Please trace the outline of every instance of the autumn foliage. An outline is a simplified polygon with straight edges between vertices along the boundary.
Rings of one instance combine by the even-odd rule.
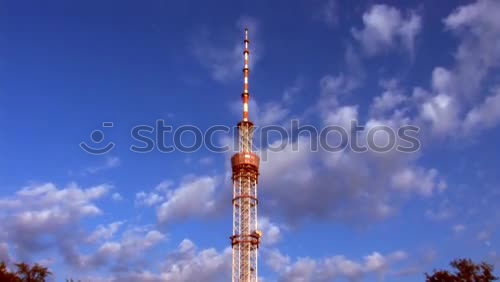
[[[6,264],[4,262],[0,262],[0,281],[3,282],[45,282],[47,277],[52,274],[47,268],[42,266],[38,264],[34,264],[33,266],[27,265],[29,264],[21,263],[15,264],[16,271],[9,271]]]
[[[425,274],[427,282],[489,282],[498,280],[498,277],[493,275],[493,266],[484,262],[477,264],[473,263],[470,259],[458,259],[451,262],[450,264],[456,271],[452,273],[446,270],[436,270],[431,274]]]

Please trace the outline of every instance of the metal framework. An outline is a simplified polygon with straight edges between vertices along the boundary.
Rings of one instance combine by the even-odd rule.
[[[249,54],[249,50],[248,29],[245,29],[244,50],[244,65],[243,70],[244,84],[242,96],[243,108],[243,118],[238,124],[239,146],[239,152],[233,155],[231,159],[232,169],[233,193],[232,206],[233,204],[233,227],[231,239],[232,251],[232,282],[257,282],[258,278],[258,250],[262,233],[258,230],[257,209],[258,202],[257,193],[257,187],[259,172],[259,159],[258,155],[252,152],[253,124],[248,117],[248,105],[249,99],[248,84],[249,66],[248,62]]]

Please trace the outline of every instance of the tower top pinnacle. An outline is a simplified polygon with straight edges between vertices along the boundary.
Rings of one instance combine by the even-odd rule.
[[[245,28],[244,50],[243,52],[244,56],[244,60],[243,75],[244,80],[242,97],[243,105],[243,121],[248,121],[248,107],[249,97],[250,95],[248,91],[248,87],[249,65],[249,47],[248,32],[248,28]]]

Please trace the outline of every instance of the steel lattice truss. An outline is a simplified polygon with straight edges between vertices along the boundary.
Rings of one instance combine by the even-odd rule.
[[[233,229],[231,239],[232,248],[233,252],[232,257],[232,282],[256,282],[258,279],[258,250],[261,236],[261,232],[258,230],[257,211],[258,200],[257,195],[257,186],[259,171],[259,157],[252,150],[253,124],[248,118],[248,103],[250,95],[248,91],[248,79],[249,69],[248,65],[249,49],[248,30],[245,28],[244,53],[244,89],[242,94],[243,108],[243,120],[238,123],[239,137],[239,152],[231,157],[232,169],[233,191]]]

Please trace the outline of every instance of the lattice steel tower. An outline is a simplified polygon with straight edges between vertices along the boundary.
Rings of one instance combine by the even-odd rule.
[[[233,155],[231,159],[232,169],[233,193],[232,206],[233,204],[233,229],[231,238],[232,250],[232,282],[257,282],[258,272],[258,250],[261,236],[261,232],[258,230],[257,209],[258,202],[257,193],[257,185],[259,173],[259,156],[252,151],[253,123],[249,120],[248,113],[249,94],[248,87],[249,63],[249,49],[248,30],[245,28],[244,51],[244,64],[243,71],[244,83],[242,96],[243,108],[243,118],[238,124],[239,148],[239,152]]]

